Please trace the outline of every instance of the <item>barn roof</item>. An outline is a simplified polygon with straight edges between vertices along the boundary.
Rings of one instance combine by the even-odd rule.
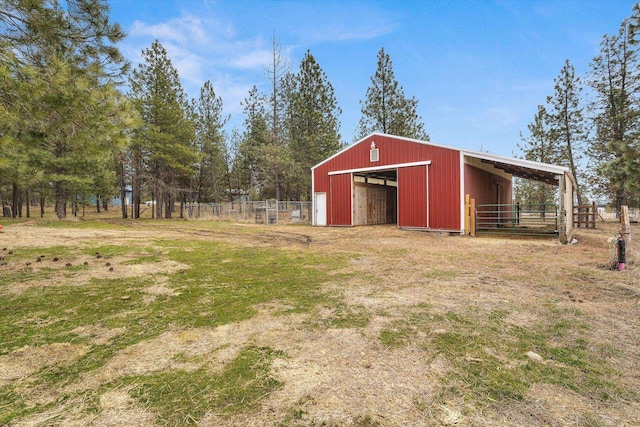
[[[545,163],[494,155],[487,153],[465,150],[459,150],[466,156],[479,159],[484,163],[489,164],[514,176],[530,180],[534,180],[552,185],[559,185],[559,176],[562,175],[568,176],[571,181],[575,184],[575,180],[571,173],[569,168]]]
[[[542,182],[553,185],[559,185],[559,175],[568,176],[571,181],[575,184],[575,180],[568,168],[561,166],[538,162],[495,155],[483,152],[463,149],[409,138],[379,133],[373,133],[352,144],[330,157],[324,160],[311,168],[313,170],[334,158],[351,149],[362,142],[376,136],[381,136],[442,148],[454,150],[461,152],[464,156],[479,159],[481,162],[489,164],[514,176],[526,179]]]

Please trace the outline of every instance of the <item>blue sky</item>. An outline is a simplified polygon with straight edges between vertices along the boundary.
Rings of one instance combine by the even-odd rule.
[[[203,83],[209,79],[223,100],[225,111],[232,116],[227,128],[241,127],[244,119],[240,103],[253,85],[268,93],[269,84],[264,71],[271,53],[271,37],[275,33],[295,72],[305,52],[309,49],[327,75],[343,113],[340,117],[342,139],[351,144],[360,115],[360,104],[376,68],[376,56],[381,47],[390,55],[396,77],[408,97],[415,96],[419,101],[418,110],[433,141],[440,144],[510,156],[519,154],[517,145],[540,104],[553,92],[554,82],[567,58],[574,64],[577,76],[584,76],[593,57],[597,55],[603,34],[616,34],[622,20],[630,16],[634,1],[612,0],[552,1],[548,0],[476,1],[439,0],[427,1],[344,1],[154,0],[109,0],[112,20],[120,23],[129,35],[119,47],[134,66],[140,61],[141,51],[157,39],[166,49],[181,78],[185,90],[190,97],[197,97]]]

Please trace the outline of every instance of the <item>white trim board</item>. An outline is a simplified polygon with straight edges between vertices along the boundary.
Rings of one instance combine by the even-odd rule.
[[[352,169],[336,171],[329,172],[328,175],[337,175],[350,173],[354,173],[376,171],[387,170],[408,167],[430,165],[432,161],[421,161],[417,162],[398,164],[394,164],[382,166],[363,168]]]

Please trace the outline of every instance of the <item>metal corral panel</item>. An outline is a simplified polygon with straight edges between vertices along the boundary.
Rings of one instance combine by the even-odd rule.
[[[427,172],[428,166],[423,166],[406,167],[398,169],[398,227],[409,227],[428,228],[428,203],[427,196],[428,192],[427,177]]]
[[[386,165],[399,165],[409,163],[431,161],[428,170],[429,186],[428,190],[429,212],[422,215],[429,218],[429,227],[436,229],[461,230],[461,213],[460,150],[431,145],[429,143],[379,134],[373,134],[313,168],[314,192],[327,192],[327,209],[328,225],[352,225],[351,216],[352,211],[351,174],[345,174],[349,178],[348,186],[342,177],[336,181],[337,175],[332,175],[330,180],[329,173],[339,171],[350,171],[355,169],[380,168]],[[379,160],[371,163],[370,154],[372,141],[379,151]],[[414,210],[425,210],[426,203],[415,201]],[[404,203],[411,204],[409,199],[398,203]],[[339,190],[340,196],[333,193]]]
[[[349,172],[344,174],[334,175],[330,177],[330,182],[331,192],[330,197],[331,199],[329,216],[330,220],[330,225],[352,225],[352,176]]]

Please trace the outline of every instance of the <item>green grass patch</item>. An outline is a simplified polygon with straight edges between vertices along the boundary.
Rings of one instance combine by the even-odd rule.
[[[343,270],[349,260],[348,256],[312,251],[297,251],[286,248],[259,248],[216,241],[183,241],[164,240],[120,245],[92,244],[72,247],[22,248],[14,250],[14,260],[35,258],[43,254],[47,263],[55,256],[61,257],[61,262],[36,270],[28,267],[5,271],[0,276],[0,289],[16,283],[33,283],[20,294],[4,292],[0,301],[0,357],[28,345],[34,347],[60,342],[89,346],[89,351],[73,363],[47,367],[29,376],[30,386],[59,390],[101,367],[118,352],[137,343],[154,338],[170,329],[196,327],[213,327],[250,318],[258,312],[258,306],[268,304],[278,314],[311,312],[318,307],[341,302],[340,296],[323,291],[321,287],[326,281],[347,278],[346,273],[335,274],[334,270]],[[192,422],[189,417],[212,402],[224,412],[244,410],[280,384],[264,374],[277,352],[266,349],[247,349],[219,376],[206,371],[206,367],[195,373],[171,372],[142,379],[141,397],[154,406],[168,423]],[[185,268],[170,274],[151,270],[147,276],[118,278],[110,277],[76,280],[76,276],[98,266],[92,261],[86,266],[64,267],[64,257],[95,256],[97,251],[104,258],[123,257],[133,264],[174,261],[184,264]],[[0,390],[0,425],[47,408],[43,405],[26,405],[10,386]],[[105,344],[96,344],[92,338],[73,331],[80,327],[98,327],[102,330],[122,330]],[[345,306],[332,324],[362,324],[363,309],[351,310]],[[162,285],[174,291],[177,295],[157,295],[150,299],[144,289],[157,284],[158,277],[163,278]],[[38,281],[55,277],[55,285],[38,286]],[[165,382],[176,385],[171,391],[161,385]],[[179,402],[165,407],[163,402],[174,401]],[[182,397],[182,388],[190,392]],[[203,396],[187,397],[201,392]],[[64,400],[74,396],[59,396]]]
[[[34,225],[42,227],[55,228],[87,229],[95,229],[108,230],[128,228],[126,225],[121,224],[121,221],[112,218],[103,220],[87,220],[80,217],[74,218],[76,217],[62,220],[53,219],[37,220]]]
[[[313,315],[310,320],[305,322],[306,326],[315,329],[319,328],[323,329],[334,328],[338,329],[351,328],[363,328],[367,326],[371,318],[371,314],[364,306],[358,305],[349,305],[339,299],[329,305],[325,305]],[[321,315],[322,312],[328,312],[328,314]]]
[[[388,327],[381,330],[379,338],[384,346],[388,348],[400,348],[409,344],[410,342],[418,340],[418,335],[429,333],[435,324],[434,316],[430,311],[429,307],[425,304],[421,304],[406,312],[404,316],[391,322]],[[452,312],[447,315],[455,315]]]
[[[0,425],[5,425],[10,421],[16,417],[25,414],[27,407],[22,397],[10,386],[0,387]]]
[[[435,268],[437,269],[432,269],[422,275],[423,278],[432,279],[449,280],[454,279],[460,276],[460,271],[452,269],[445,270]]]
[[[124,265],[137,265],[149,263],[158,263],[162,261],[162,259],[161,255],[143,255],[134,259],[123,262]]]
[[[521,400],[534,383],[548,383],[558,385],[601,400],[607,400],[613,395],[633,395],[634,391],[622,389],[609,379],[617,375],[596,352],[590,351],[593,347],[589,339],[589,331],[585,324],[576,320],[576,312],[555,313],[549,316],[553,321],[524,328],[504,321],[508,311],[500,310],[485,312],[471,308],[463,314],[454,312],[432,313],[425,305],[408,311],[404,317],[393,321],[380,332],[379,339],[386,348],[399,348],[414,342],[432,355],[443,354],[455,367],[443,382],[442,396],[463,394],[477,401],[488,403],[505,399]],[[532,361],[525,355],[529,351],[537,352],[545,359],[543,363]]]
[[[217,325],[249,318],[253,315],[257,304],[274,303],[284,308],[281,313],[306,312],[333,297],[321,291],[319,286],[333,276],[329,271],[346,266],[347,257],[317,253],[235,246],[221,243],[213,244],[205,242],[171,242],[166,244],[170,258],[191,267],[170,277],[171,285],[184,291],[181,295],[173,298],[164,308],[168,315],[176,311],[184,311],[184,304],[188,304],[195,312],[208,313],[212,316],[189,317],[187,323],[191,326]]]
[[[194,425],[208,411],[226,414],[255,409],[260,401],[283,384],[269,375],[270,368],[274,358],[283,357],[283,353],[267,348],[247,347],[219,373],[212,373],[206,366],[193,372],[177,371],[135,378],[135,383],[140,384],[135,395],[145,407],[150,407],[158,416],[158,421],[163,424],[174,425]]]

